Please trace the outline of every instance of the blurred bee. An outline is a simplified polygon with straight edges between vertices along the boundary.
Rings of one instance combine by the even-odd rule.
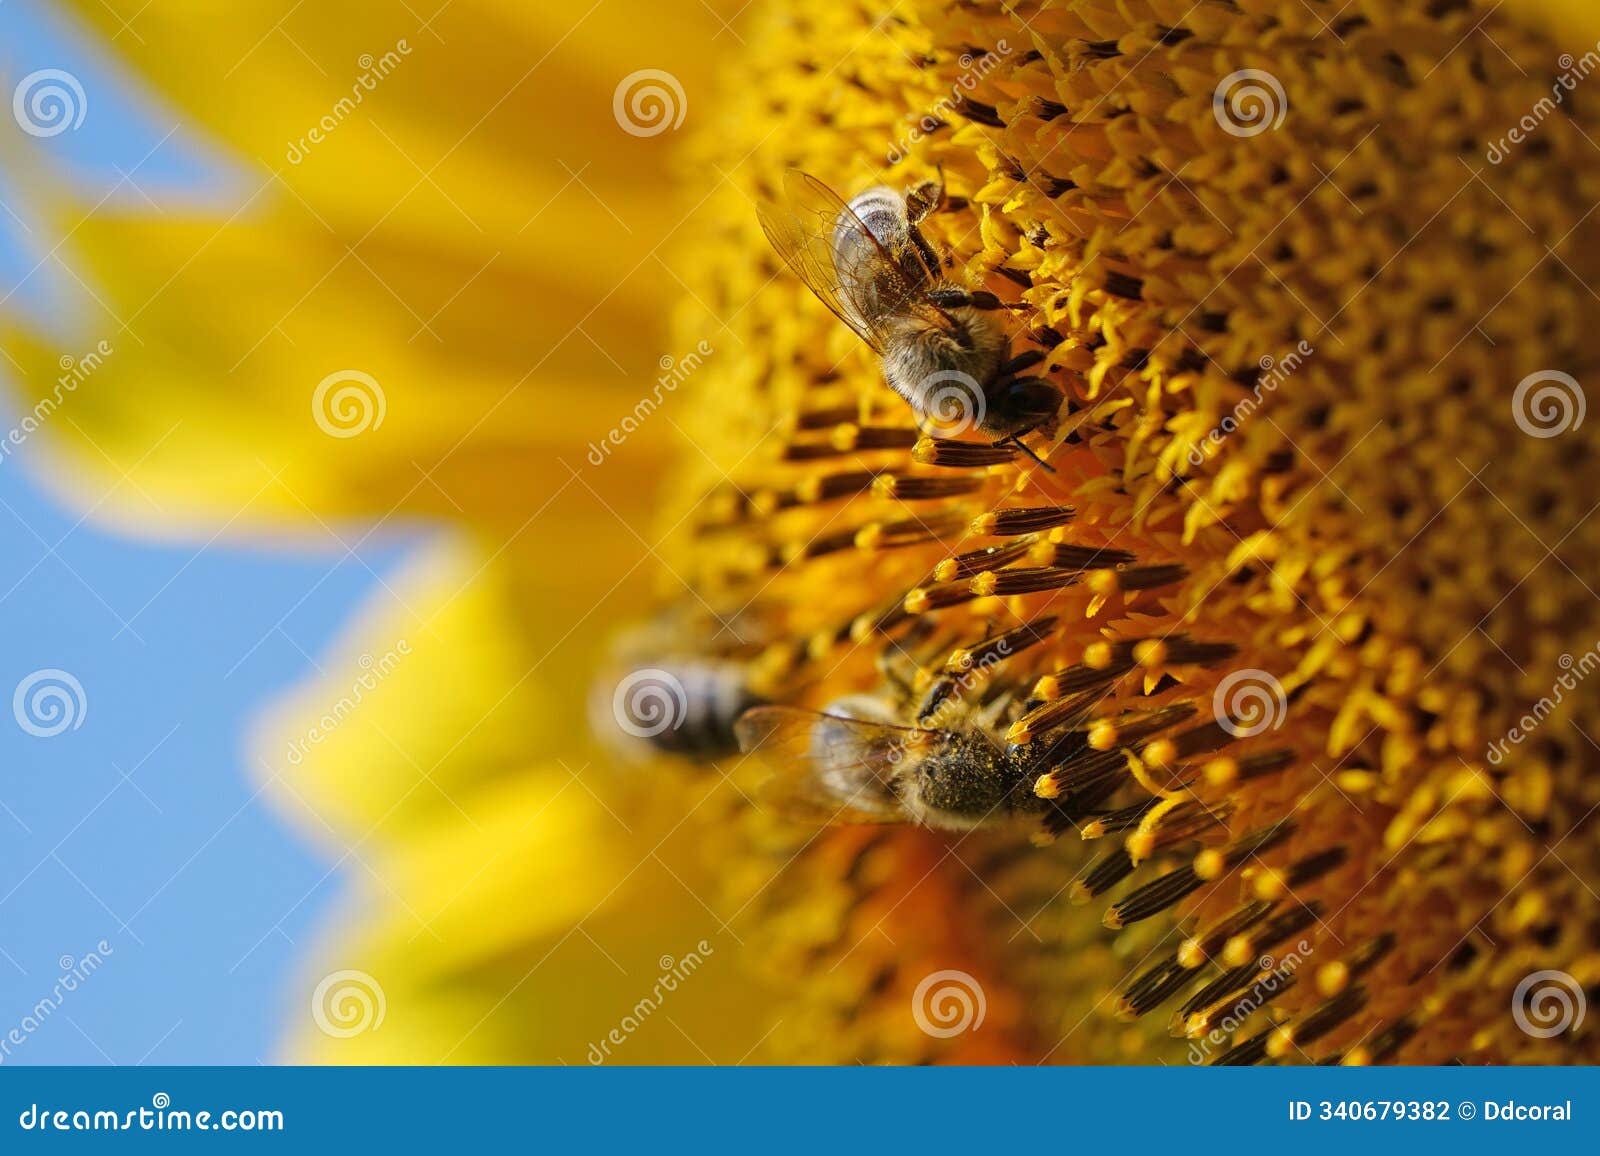
[[[879,698],[855,694],[835,701],[822,713],[781,706],[760,706],[745,713],[734,727],[741,751],[760,754],[777,772],[770,797],[789,816],[818,822],[911,823],[948,830],[967,830],[1043,813],[1050,804],[1033,793],[1033,760],[1026,749],[1001,745],[975,720],[948,729],[898,726],[893,709]]]
[[[590,706],[591,728],[620,754],[632,758],[653,752],[709,761],[735,753],[739,749],[733,726],[742,714],[766,701],[750,688],[751,672],[741,653],[750,647],[736,640],[719,642],[715,636],[730,625],[709,617],[668,614],[623,635],[616,648],[616,659],[594,686]]]
[[[797,170],[788,170],[782,203],[760,206],[758,216],[769,242],[805,285],[880,356],[886,383],[910,405],[921,423],[979,429],[1025,450],[1020,436],[1054,419],[1061,395],[1044,380],[1015,375],[1038,360],[1037,353],[1010,358],[1008,336],[992,313],[1004,306],[993,294],[957,286],[942,277],[940,262],[918,226],[945,199],[942,181],[923,182],[902,196],[885,186],[870,188],[847,202],[819,180]]]
[[[748,689],[744,665],[728,660],[688,658],[664,661],[664,666],[633,669],[620,681],[611,696],[611,713],[619,730],[650,745],[659,752],[705,760],[723,757],[739,750],[734,724],[741,716],[764,701]]]

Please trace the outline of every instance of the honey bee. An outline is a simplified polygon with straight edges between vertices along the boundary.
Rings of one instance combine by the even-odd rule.
[[[709,616],[675,613],[664,615],[624,633],[616,643],[611,661],[593,686],[590,703],[591,729],[617,753],[630,761],[651,753],[681,756],[701,761],[718,759],[738,751],[733,725],[744,712],[767,701],[752,689],[748,655],[754,644],[742,641],[736,627],[752,628],[748,622],[730,623]]]
[[[1035,759],[1027,749],[999,744],[976,719],[948,729],[900,726],[891,706],[873,696],[853,695],[835,701],[822,713],[784,706],[760,706],[746,712],[734,727],[742,751],[759,755],[777,771],[770,797],[788,816],[817,822],[910,823],[947,830],[968,830],[1041,814],[1050,805],[1033,792]]]
[[[796,170],[788,170],[782,203],[760,206],[757,216],[772,246],[809,289],[880,356],[885,382],[911,406],[920,423],[963,430],[972,426],[1029,452],[1019,438],[1055,418],[1061,399],[1057,390],[1041,379],[1016,375],[1040,359],[1035,352],[1012,359],[1009,338],[994,313],[1005,306],[991,292],[970,290],[948,281],[919,224],[945,200],[942,180],[923,182],[902,195],[885,186],[870,188],[847,202],[817,178]]]

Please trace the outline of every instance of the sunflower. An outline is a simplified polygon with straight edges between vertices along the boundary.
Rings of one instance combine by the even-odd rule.
[[[791,1058],[1279,1061],[1560,1061],[1594,1056],[1580,1006],[1599,978],[1594,762],[1600,722],[1577,683],[1597,665],[1592,428],[1582,424],[1583,384],[1594,372],[1596,121],[1575,89],[1594,60],[1532,18],[1479,4],[1132,2],[776,7],[753,26],[697,163],[728,174],[677,328],[679,346],[720,333],[738,350],[696,376],[681,510],[694,510],[663,556],[706,606],[755,629],[752,685],[815,708],[864,691],[897,704],[908,723],[961,698],[998,713],[1005,741],[1031,748],[1050,846],[1013,829],[936,834],[910,826],[800,832],[769,808],[749,807],[719,854],[773,864],[741,900],[765,910],[775,972],[804,992],[807,1011],[775,1044]],[[928,435],[880,380],[875,355],[815,302],[756,230],[753,205],[782,203],[789,166],[850,192],[942,178],[947,199],[922,225],[947,282],[999,297],[1014,352],[1060,392],[1059,416],[1033,437],[1049,472],[1011,445]],[[1527,1005],[1565,999],[1571,1031],[1541,1031]]]
[[[1596,1058],[1579,1014],[1549,1030],[1551,990],[1575,1012],[1600,980],[1594,712],[1580,683],[1600,660],[1584,382],[1594,377],[1595,119],[1582,95],[1600,28],[1582,5],[1290,0],[801,5],[763,0],[729,28],[695,5],[646,48],[630,32],[631,6],[606,3],[581,19],[462,0],[429,25],[375,5],[337,23],[236,4],[225,17],[74,4],[164,95],[241,159],[253,198],[220,220],[64,211],[95,296],[140,339],[57,436],[69,480],[113,461],[188,520],[286,527],[425,516],[460,525],[351,632],[322,679],[279,704],[256,743],[267,781],[362,880],[349,927],[307,968],[296,1054],[339,1060],[580,1060],[617,1028],[616,1057],[982,1062],[1568,1062]],[[583,735],[584,693],[623,609],[699,661],[734,664],[752,696],[814,710],[867,693],[935,741],[977,716],[1025,760],[1028,821],[935,832],[913,824],[809,825],[767,801],[793,767],[765,757],[618,766]],[[1012,356],[1060,402],[1019,444],[979,437],[970,389],[953,428],[927,428],[882,382],[878,359],[794,277],[757,225],[795,167],[842,191],[944,185],[922,229],[943,281],[992,298]],[[353,60],[404,41],[363,118],[333,114],[351,84],[303,61]],[[644,71],[668,106],[688,95],[683,133],[641,128],[621,81]],[[240,78],[224,84],[178,64],[198,21]],[[27,369],[55,363],[50,339],[14,324],[5,345]],[[676,143],[683,200],[671,203],[647,177]],[[728,42],[714,90],[704,45]],[[368,1005],[344,1026],[352,976]],[[691,956],[717,979],[677,980]]]

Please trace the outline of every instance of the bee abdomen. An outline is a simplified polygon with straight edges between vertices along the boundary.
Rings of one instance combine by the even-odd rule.
[[[691,660],[669,666],[637,669],[619,687],[611,708],[620,728],[661,752],[699,759],[716,759],[739,750],[733,726],[745,711],[764,702],[747,688],[744,668],[735,663],[712,660]]]

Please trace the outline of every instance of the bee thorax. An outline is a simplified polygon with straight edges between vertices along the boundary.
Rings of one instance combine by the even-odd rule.
[[[938,425],[982,429],[988,432],[1005,433],[1007,422],[991,403],[990,389],[1007,357],[1009,342],[996,320],[975,308],[965,307],[947,311],[947,316],[908,315],[891,327],[883,350],[883,367],[886,383],[910,404],[920,420]]]
[[[964,737],[922,760],[902,784],[902,805],[915,822],[934,828],[965,830],[998,823],[1022,813],[1031,813],[1043,806],[1024,782],[1019,763],[982,738]]]

